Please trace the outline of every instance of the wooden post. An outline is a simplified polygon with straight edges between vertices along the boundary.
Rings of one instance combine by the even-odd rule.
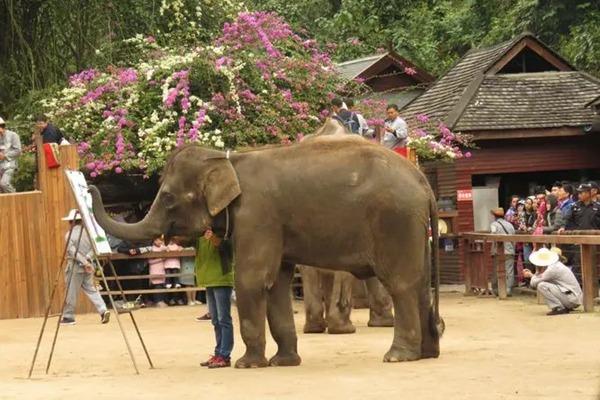
[[[594,299],[598,294],[596,280],[596,261],[594,245],[587,245],[581,244],[581,266],[583,286],[583,306],[585,312],[592,312],[594,308]]]
[[[496,242],[496,254],[497,264],[496,269],[497,277],[498,293],[499,299],[507,299],[506,275],[505,262],[506,256],[504,252],[504,242]]]
[[[464,296],[473,296],[472,275],[472,260],[471,253],[472,255],[471,243],[469,239],[463,239],[462,242],[462,249],[464,262],[465,272],[465,289]]]

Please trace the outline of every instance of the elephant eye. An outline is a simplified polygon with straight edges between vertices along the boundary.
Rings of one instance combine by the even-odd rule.
[[[172,193],[164,192],[163,192],[161,196],[161,201],[163,205],[166,209],[171,209],[175,207],[176,200],[174,195]]]

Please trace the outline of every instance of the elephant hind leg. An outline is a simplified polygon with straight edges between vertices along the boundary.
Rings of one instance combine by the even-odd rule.
[[[352,309],[352,286],[354,278],[351,274],[344,272],[335,272],[333,275],[333,283],[330,295],[330,301],[328,305],[328,316],[327,321],[329,334],[351,334],[357,330],[350,320],[350,316]]]
[[[392,345],[389,351],[384,355],[384,362],[396,362],[417,360],[421,358],[422,331],[421,326],[420,305],[419,297],[416,288],[399,288],[397,287],[389,291],[394,304],[394,337]]]
[[[392,299],[377,277],[367,279],[366,284],[369,302],[369,316],[368,327],[394,327],[394,319],[392,311]]]
[[[305,316],[305,322],[303,330],[304,333],[324,333],[327,328],[327,323],[324,317],[325,310],[324,305],[324,299],[321,275],[323,274],[317,268],[304,266],[298,266],[302,276],[302,282],[304,298]]]
[[[291,299],[290,286],[293,277],[294,269],[294,265],[290,264],[283,264],[279,273],[278,277],[273,286],[268,293],[267,316],[271,334],[278,346],[278,352],[270,359],[269,364],[273,366],[295,366],[301,364],[301,359],[297,352],[297,337],[295,329]]]

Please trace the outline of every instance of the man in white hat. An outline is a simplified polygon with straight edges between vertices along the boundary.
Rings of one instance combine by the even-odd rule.
[[[531,278],[531,287],[536,288],[544,298],[548,306],[552,310],[546,315],[553,315],[566,314],[581,305],[582,299],[582,290],[573,272],[561,262],[559,254],[544,247],[532,253],[529,258],[530,262],[537,267],[535,275],[529,269],[524,269],[523,274],[525,278]]]
[[[6,129],[6,123],[0,116],[0,193],[12,193],[16,191],[12,183],[12,179],[18,165],[17,161],[19,156],[21,153],[21,144],[19,136],[14,132]]]
[[[69,222],[72,227],[71,238],[70,236],[67,249],[68,259],[67,266],[65,272],[65,280],[68,287],[65,307],[61,324],[66,325],[74,325],[75,321],[74,316],[77,298],[81,288],[93,304],[100,315],[102,324],[109,323],[110,314],[94,283],[93,275],[94,269],[92,262],[93,251],[93,247],[86,230],[81,223],[81,218],[77,210],[72,209],[67,216],[61,219]],[[65,240],[69,237],[67,232]]]

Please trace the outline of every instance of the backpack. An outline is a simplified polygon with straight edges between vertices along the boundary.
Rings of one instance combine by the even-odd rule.
[[[356,113],[343,110],[346,112],[339,112],[338,119],[351,133],[358,134],[360,130],[360,124]]]

